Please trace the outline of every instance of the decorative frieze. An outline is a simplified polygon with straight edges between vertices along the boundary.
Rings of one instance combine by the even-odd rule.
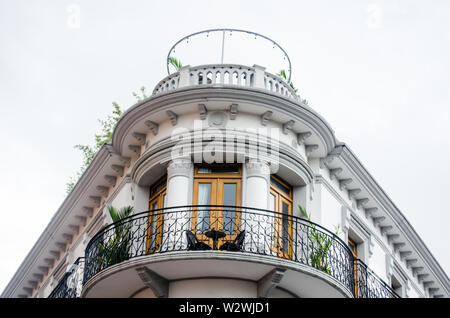
[[[402,243],[404,242],[400,243],[394,243],[393,245],[395,253],[396,252],[401,248],[406,246],[406,243]]]

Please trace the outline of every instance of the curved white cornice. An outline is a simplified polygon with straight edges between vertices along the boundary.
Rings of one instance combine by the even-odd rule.
[[[124,113],[119,121],[113,134],[112,145],[117,152],[121,153],[124,148],[124,139],[129,134],[136,123],[141,120],[156,112],[164,112],[177,106],[189,103],[203,103],[214,100],[231,101],[238,101],[241,103],[249,103],[261,106],[263,115],[263,109],[270,108],[286,115],[297,121],[302,122],[313,130],[321,140],[325,147],[325,153],[329,153],[335,147],[336,143],[334,132],[326,121],[316,112],[309,107],[294,100],[273,94],[264,90],[252,88],[204,86],[206,87],[193,86],[176,90],[150,97],[132,106]]]

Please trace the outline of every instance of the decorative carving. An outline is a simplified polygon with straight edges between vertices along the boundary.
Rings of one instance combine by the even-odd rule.
[[[122,177],[124,172],[124,167],[119,165],[111,165],[111,168]]]
[[[222,128],[226,126],[227,118],[228,118],[226,113],[224,112],[212,112],[208,117],[208,123],[210,127],[218,128]]]
[[[375,226],[379,225],[382,222],[387,218],[384,216],[379,217],[373,218],[373,222]]]
[[[107,197],[109,192],[109,188],[104,186],[98,185],[100,186],[96,186],[97,191],[99,191],[103,196]]]
[[[159,125],[156,123],[152,121],[148,120],[146,122],[145,120],[145,124],[152,132],[154,136],[155,134],[155,137],[158,133]]]
[[[132,135],[139,143],[140,145],[144,145],[146,140],[146,135],[141,133],[135,132],[133,132]]]
[[[117,177],[109,175],[105,175],[104,178],[109,185],[113,187],[115,187],[117,181]]]
[[[383,235],[387,233],[394,228],[392,227],[394,226],[382,226],[384,227],[380,227],[380,233]]]
[[[342,190],[346,189],[346,188],[349,184],[353,182],[353,179],[349,178],[347,179],[343,179],[339,180],[339,184],[340,190]]]
[[[88,207],[84,206],[82,209],[84,213],[85,214],[89,216],[87,217],[92,217],[93,213],[93,209],[92,207]]]
[[[169,117],[171,122],[173,126],[177,125],[178,119],[178,115],[172,111],[168,110],[166,112]]]
[[[238,104],[231,104],[230,109],[230,120],[235,120],[236,116],[237,118],[238,110]]]
[[[309,145],[305,145],[305,149],[306,155],[307,155],[318,149],[320,147],[316,144],[313,144]]]
[[[266,126],[268,121],[270,120],[273,113],[272,111],[266,111],[265,113],[261,115],[261,124],[264,126]]]
[[[96,207],[100,207],[101,201],[101,197],[97,196],[89,196],[89,199],[94,203]]]
[[[404,242],[400,243],[394,243],[393,245],[395,253],[397,251],[401,248],[407,245],[405,244],[407,243],[403,243]]]
[[[406,261],[406,265],[408,268],[413,264],[417,263],[418,261],[418,259],[407,259]]]
[[[190,159],[186,158],[179,158],[177,159],[173,159],[169,164],[167,169],[168,179],[172,178],[174,176],[180,176],[191,177],[193,165]]]
[[[247,177],[261,177],[267,179],[270,175],[270,168],[267,162],[255,159],[250,159],[245,165]]]
[[[307,139],[313,134],[310,132],[303,132],[305,133],[301,133],[297,134],[297,141],[298,145],[300,145],[304,143],[306,139]]]
[[[295,121],[293,120],[289,120],[289,121],[283,124],[282,129],[283,127],[283,133],[287,135],[290,130],[291,132],[294,125]]]
[[[343,169],[341,168],[336,168],[334,169],[330,169],[330,178],[332,181],[335,177],[337,180],[337,176],[341,173],[342,173]]]
[[[137,145],[128,145],[128,148],[135,153],[136,153],[137,156],[140,156],[141,152],[141,146]]]
[[[198,109],[200,114],[200,118],[201,120],[205,120],[207,116],[207,109],[205,105],[206,104],[198,104]]]
[[[370,216],[378,211],[378,208],[376,207],[371,208],[365,209],[365,212],[366,218],[369,218]]]
[[[352,199],[361,192],[361,189],[357,188],[358,189],[354,189],[348,190],[348,196],[351,201]]]
[[[412,251],[402,251],[404,252],[400,252],[400,258],[402,259],[408,256],[412,255]]]
[[[140,278],[145,285],[152,290],[155,296],[159,298],[167,298],[169,290],[169,281],[156,273],[156,272],[152,271],[146,267],[140,267],[135,269],[136,270]]]
[[[367,198],[362,198],[364,199],[360,199],[356,200],[358,210],[359,209],[360,209],[364,207],[369,201],[369,199]]]
[[[281,281],[284,276],[286,269],[282,268],[275,268],[260,279],[257,283],[257,296],[261,298],[266,298],[270,296],[270,294],[273,290]]]

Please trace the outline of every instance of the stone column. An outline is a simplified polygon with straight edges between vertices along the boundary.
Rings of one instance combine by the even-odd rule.
[[[270,254],[269,246],[273,238],[274,220],[274,214],[269,212],[249,210],[243,212],[241,219],[242,221],[242,228],[246,230],[245,249],[251,252]],[[245,199],[244,206],[249,208],[268,209],[268,205],[270,189],[270,169],[268,163],[257,159],[250,159],[245,165],[246,170],[245,189]]]
[[[245,206],[248,207],[264,209],[268,209],[268,198],[270,187],[270,169],[268,163],[260,160],[255,159],[251,159],[245,164],[246,170],[246,175]]]
[[[186,206],[191,204],[193,176],[193,165],[190,158],[178,158],[172,160],[169,164],[167,170],[167,196],[166,207],[169,208],[164,215],[164,235],[167,239],[163,241],[162,251],[167,250],[169,251],[183,249],[186,247],[186,238],[185,231],[190,229],[192,212],[189,208],[170,209],[171,207]]]

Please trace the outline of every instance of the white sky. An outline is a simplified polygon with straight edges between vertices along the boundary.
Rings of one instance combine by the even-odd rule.
[[[144,85],[150,91],[166,74],[165,58],[172,44],[187,34],[210,28],[226,27],[251,30],[276,40],[289,54],[293,67],[292,79],[302,97],[331,124],[339,140],[346,142],[414,227],[446,272],[450,272],[449,238],[450,152],[450,1],[421,1],[368,1],[160,1],[76,1],[16,1],[0,0],[0,137],[2,144],[0,158],[0,196],[2,207],[0,211],[0,292],[4,288],[36,241],[65,197],[65,185],[81,166],[81,155],[74,145],[92,143],[94,134],[99,130],[98,118],[105,118],[112,110],[111,101],[117,101],[124,109],[136,102],[131,93]],[[70,18],[74,8],[80,8],[79,28]]]

